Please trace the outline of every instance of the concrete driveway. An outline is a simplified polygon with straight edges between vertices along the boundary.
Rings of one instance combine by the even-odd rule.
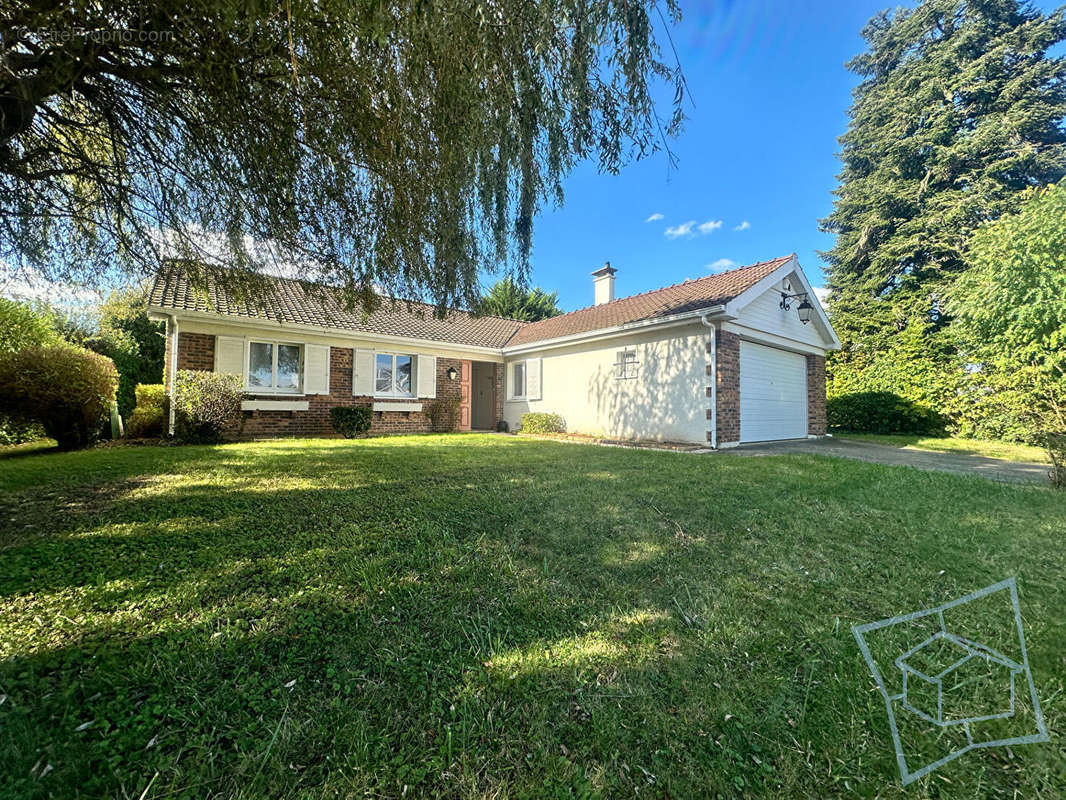
[[[1044,464],[1009,461],[962,453],[943,453],[893,447],[839,438],[825,438],[813,440],[800,440],[744,445],[723,452],[744,456],[780,455],[794,453],[841,457],[881,464],[909,466],[920,469],[974,475],[1000,481],[1013,482],[1048,482],[1049,465]]]

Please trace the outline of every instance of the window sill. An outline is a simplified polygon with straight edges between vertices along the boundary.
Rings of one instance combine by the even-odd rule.
[[[309,410],[309,401],[283,400],[247,400],[242,402],[242,411],[305,411]]]
[[[383,401],[375,400],[372,405],[372,411],[414,412],[418,412],[422,411],[422,403],[413,401]]]

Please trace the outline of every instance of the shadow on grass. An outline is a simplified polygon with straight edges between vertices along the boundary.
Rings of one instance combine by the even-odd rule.
[[[598,449],[543,442],[482,444],[422,443],[303,444],[192,449],[100,465],[77,462],[79,482],[101,481],[109,490],[70,508],[71,491],[51,490],[34,536],[3,551],[0,687],[9,700],[0,709],[0,761],[11,795],[208,796],[377,795],[482,796],[828,794],[845,778],[872,795],[894,779],[891,750],[847,625],[928,600],[928,569],[951,559],[954,581],[985,581],[1008,563],[1048,578],[1037,606],[1061,608],[1061,550],[1025,558],[1028,546],[1045,535],[1030,524],[1063,508],[1041,494],[1005,519],[995,503],[1023,491],[826,459],[707,459],[681,454]],[[942,503],[949,488],[974,517],[963,521]],[[980,785],[1021,786],[1022,776],[1009,773]],[[13,500],[6,508],[20,519],[28,507]],[[35,488],[10,496],[21,502],[41,495]],[[991,546],[1017,547],[988,561]]]

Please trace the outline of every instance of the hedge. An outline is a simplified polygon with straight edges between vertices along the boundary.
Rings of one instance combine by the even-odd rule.
[[[562,416],[554,413],[530,412],[522,415],[520,431],[524,433],[566,433],[566,423]]]
[[[830,429],[883,434],[899,433],[936,436],[945,434],[945,419],[930,407],[923,406],[891,392],[857,392],[832,397],[827,400],[827,422]]]
[[[18,351],[0,354],[0,412],[17,421],[39,423],[49,437],[55,439],[61,449],[73,449],[86,446],[98,439],[107,421],[111,406],[115,399],[118,375],[113,362],[108,358],[68,344],[53,344],[29,347]]]
[[[135,438],[160,437],[164,434],[168,420],[168,404],[164,384],[139,384],[135,388],[136,405],[126,424],[127,436]]]

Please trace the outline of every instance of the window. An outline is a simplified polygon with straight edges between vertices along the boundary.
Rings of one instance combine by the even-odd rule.
[[[524,398],[526,394],[526,366],[525,362],[517,362],[512,365],[512,380],[511,384],[512,390],[512,397],[516,399]]]
[[[410,355],[400,354],[377,353],[375,363],[375,394],[380,395],[403,396],[413,396],[412,372],[414,357]]]
[[[617,351],[614,367],[614,377],[619,380],[632,379],[637,378],[637,373],[638,363],[635,350]]]
[[[300,391],[302,360],[301,345],[270,342],[252,341],[249,347],[247,378],[247,388],[252,389],[260,389],[264,391],[296,392]]]

